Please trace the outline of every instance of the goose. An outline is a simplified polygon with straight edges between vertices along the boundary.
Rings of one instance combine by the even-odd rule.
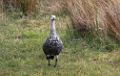
[[[61,40],[56,32],[55,23],[55,19],[56,19],[55,15],[51,15],[51,20],[50,18],[51,22],[50,27],[50,31],[49,35],[43,45],[43,50],[45,54],[47,61],[48,59],[48,64],[50,67],[51,63],[50,65],[50,60],[53,60],[55,57],[55,65],[53,66],[56,66],[58,61],[58,57],[61,51],[62,51],[63,45],[62,41]]]

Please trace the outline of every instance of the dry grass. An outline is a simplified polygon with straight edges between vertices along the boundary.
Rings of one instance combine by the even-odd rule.
[[[119,17],[120,11],[120,5],[119,7],[120,1],[118,0],[86,0],[65,0],[67,1],[60,0],[62,1],[54,0],[49,1],[47,0],[43,0],[45,1],[39,0],[40,1],[32,0],[10,0],[13,1],[17,4],[21,3],[20,4],[19,7],[21,7],[23,14],[31,15],[31,14],[33,15],[34,10],[35,12],[35,7],[36,5],[37,12],[44,12],[44,15],[49,14],[58,14],[62,12],[63,11],[67,12],[71,18],[72,24],[73,22],[73,27],[82,34],[84,35],[82,36],[86,36],[91,33],[93,37],[98,37],[98,33],[101,38],[105,37],[107,40],[108,36],[108,35],[112,36],[118,39],[119,41],[120,37],[120,21]],[[41,10],[42,6],[44,9],[45,10]]]
[[[94,31],[98,30],[96,31],[101,31],[105,33],[106,35],[109,34],[110,34],[118,39],[120,38],[120,16],[119,18],[120,12],[120,5],[119,7],[120,1],[118,0],[66,0],[66,2],[65,6],[70,15],[70,16],[75,28],[76,29],[81,32],[84,33],[89,32],[94,30]]]
[[[54,1],[56,2],[51,2],[53,3],[49,4],[48,10],[49,9],[51,13],[58,13],[62,11],[63,9],[62,5],[61,7],[61,2],[59,1]]]
[[[3,2],[5,10],[14,11],[18,11],[19,10],[24,13],[28,15],[31,15],[35,10],[36,5],[37,1],[38,0],[3,0]]]
[[[105,19],[104,24],[107,26],[110,33],[111,34],[115,36],[116,38],[120,38],[120,5],[119,7],[120,1],[118,0],[114,1],[113,0],[110,6],[108,4],[108,7],[104,10],[105,12]]]
[[[67,1],[60,0],[62,1],[55,0],[47,1],[49,0],[44,0],[44,2],[44,4],[41,4],[43,1],[41,0],[38,1],[38,2],[35,0],[10,0],[16,7],[17,3],[19,7],[21,7],[23,13],[30,15],[32,14],[35,9],[36,3],[37,3],[42,5],[46,5],[43,7],[47,7],[45,8],[47,11],[51,11],[48,13],[57,14],[61,12],[61,11],[66,10],[71,18],[74,28],[79,31],[83,34],[85,34],[89,32],[92,32],[95,37],[96,35],[96,31],[99,32],[104,33],[104,36],[107,36],[109,34],[113,36],[118,39],[120,39],[120,9],[120,5],[119,7],[120,1],[118,0],[65,0]],[[41,7],[38,6],[40,9],[42,6]],[[43,10],[38,11],[40,12]],[[5,1],[7,0],[3,0]]]

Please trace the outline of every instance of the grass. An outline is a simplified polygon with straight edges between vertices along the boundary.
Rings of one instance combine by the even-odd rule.
[[[119,33],[120,35],[119,18],[119,9],[120,11],[119,2],[120,4],[119,0],[113,1],[115,0],[104,1],[106,0],[99,0],[101,1],[95,0],[85,0],[87,1],[83,0],[67,0],[63,3],[64,5],[66,10],[69,14],[69,15],[71,18],[74,28],[80,32],[81,32],[81,34],[87,33],[90,32],[94,35],[92,36],[98,36],[96,32],[99,32],[99,36],[101,35],[102,38],[104,38],[110,35],[114,37],[119,40],[120,38]],[[107,37],[106,41],[108,39]]]
[[[49,33],[49,24],[50,14],[48,14],[41,6],[41,10],[40,14],[37,14],[38,16],[31,18],[16,18],[16,16],[15,15],[9,16],[4,15],[3,17],[5,18],[1,19],[0,20],[0,76],[119,76],[120,74],[120,50],[119,45],[114,42],[111,42],[110,46],[106,41],[106,45],[98,40],[95,41],[90,38],[83,38],[77,35],[79,34],[75,32],[74,31],[71,27],[72,24],[68,15],[57,15],[56,23],[57,31],[62,40],[64,44],[64,48],[62,53],[60,55],[59,63],[57,67],[55,68],[52,66],[49,67],[47,64],[47,61],[42,50],[42,45]],[[113,48],[111,52],[109,52],[110,49],[105,49],[111,47]],[[52,63],[54,64],[54,60]]]

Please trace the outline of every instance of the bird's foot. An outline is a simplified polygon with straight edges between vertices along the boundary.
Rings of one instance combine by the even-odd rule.
[[[48,59],[48,66],[52,65],[50,63],[50,59]]]
[[[53,66],[56,67],[58,65],[56,64]]]
[[[58,56],[56,56],[55,63],[54,67],[56,67],[58,62]]]

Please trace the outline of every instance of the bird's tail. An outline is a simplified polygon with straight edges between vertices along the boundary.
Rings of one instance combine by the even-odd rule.
[[[54,59],[54,56],[48,56],[50,57],[46,57],[46,59]]]

